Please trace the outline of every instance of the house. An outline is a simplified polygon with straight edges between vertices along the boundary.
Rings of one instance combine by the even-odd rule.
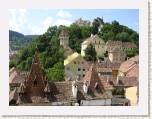
[[[47,100],[47,95],[49,92],[49,90],[47,90],[48,85],[48,81],[46,77],[42,75],[41,67],[37,57],[37,54],[35,54],[35,55],[32,62],[30,73],[24,78],[23,77],[17,78],[12,78],[17,80],[15,82],[13,79],[14,83],[20,84],[18,85],[20,86],[16,85],[14,90],[10,92],[10,98],[9,96],[10,102],[8,103],[12,104],[12,102],[15,102],[16,104],[25,103],[35,103],[46,102]],[[17,98],[12,98],[15,96]],[[18,100],[13,100],[16,99]],[[15,93],[12,93],[13,92]]]
[[[122,47],[122,42],[120,41],[113,41],[109,40],[108,42],[107,40],[105,47],[106,51],[110,51],[114,49],[112,48],[117,48],[121,49]]]
[[[91,106],[91,105],[98,106],[96,105],[105,106],[110,106],[111,104],[112,96],[105,92],[104,86],[103,85],[100,80],[100,79],[96,70],[96,68],[95,64],[92,64],[89,69],[89,71],[87,71],[85,77],[83,78],[84,82],[85,85],[83,87],[85,93],[86,93],[85,97],[86,95],[86,99],[85,100],[81,100],[81,105],[88,106],[86,105]]]
[[[111,105],[111,96],[106,93],[104,93],[104,89],[100,83],[100,81],[97,73],[93,65],[89,68],[89,71],[87,71],[86,75],[83,80],[78,80],[76,79],[72,81],[53,82],[49,82],[46,77],[42,74],[41,67],[41,66],[37,57],[37,54],[35,54],[31,67],[30,73],[24,78],[23,78],[21,83],[17,83],[21,85],[15,87],[14,90],[10,91],[9,96],[9,104],[12,105],[40,105],[44,105],[42,104],[57,106],[57,105],[64,106],[73,106],[78,105],[82,106],[89,105]],[[13,68],[10,72],[12,73],[14,69]]]
[[[66,57],[72,54],[73,52],[73,51],[69,46],[69,34],[68,30],[64,29],[62,29],[59,35],[60,42],[60,46],[62,46],[64,50],[64,56]]]
[[[134,43],[130,42],[124,42],[116,40],[112,41],[110,40],[108,41],[107,41],[106,45],[106,49],[107,51],[111,50],[115,47],[123,50],[124,49],[130,49],[137,48],[137,47]]]
[[[14,90],[16,88],[14,87],[19,87],[22,82],[23,82],[25,77],[27,76],[27,72],[20,72],[14,67],[10,69],[9,72],[9,87],[10,91]]]
[[[139,94],[139,82],[137,77],[119,77],[119,79],[116,85],[115,83],[115,86],[119,87],[123,87],[125,90],[125,97],[130,100],[130,105],[133,106],[138,104]]]
[[[96,64],[96,69],[99,75],[102,76],[115,76],[116,77],[118,73],[118,70],[121,64],[120,62],[114,62],[106,61],[102,61],[97,63]]]
[[[78,75],[80,79],[81,78],[82,78],[84,77],[86,72],[89,68],[89,66],[88,62],[85,61],[81,55],[76,52],[71,55],[67,57],[68,58],[64,60],[65,74],[65,78],[66,80],[70,79],[73,80],[77,78]]]
[[[81,45],[81,55],[84,56],[85,56],[85,51],[87,47],[91,44],[95,46],[95,49],[97,53],[97,56],[102,57],[103,57],[105,50],[105,43],[103,39],[99,38],[99,36],[97,35],[92,35],[92,36],[86,39]]]
[[[131,49],[131,50],[135,48],[137,48],[137,47],[134,43],[130,42],[115,41],[108,41],[106,44],[105,48],[108,53],[108,57],[111,62],[121,62],[125,61],[126,57],[125,49],[126,50]]]
[[[128,83],[132,86],[127,87],[125,90],[126,91],[125,96],[129,99],[131,100],[131,105],[137,105],[139,97],[139,86],[138,82],[139,78],[138,80],[139,76],[139,56],[134,56],[136,57],[133,57],[122,63],[119,69],[119,71],[118,76],[124,78],[128,78],[126,81],[126,79],[121,81],[124,81],[122,82],[127,81],[124,83]]]
[[[127,49],[133,49],[138,47],[133,43],[131,42],[122,42],[122,48]]]
[[[124,89],[125,93],[124,91],[124,96],[118,95],[113,95],[112,102],[112,105],[132,105],[130,106],[136,105],[138,104],[139,94],[139,89],[137,88],[139,88],[138,84],[139,86],[138,78],[134,77],[122,77],[118,76],[120,77],[106,76],[99,76],[101,83],[104,88],[105,92],[109,94],[110,95],[112,95],[112,93],[113,89],[118,88]]]
[[[111,48],[108,52],[108,57],[111,62],[121,62],[125,61],[126,57],[126,55],[124,51],[117,47],[113,47],[115,48]]]
[[[134,56],[136,57],[133,57],[129,59],[128,60],[123,62],[120,67],[119,70],[118,76],[119,74],[119,76],[134,77],[139,77],[139,56]]]

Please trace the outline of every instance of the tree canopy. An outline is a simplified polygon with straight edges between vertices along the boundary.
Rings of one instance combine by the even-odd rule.
[[[97,55],[96,57],[97,54],[95,48],[91,43],[85,50],[85,57],[84,58],[88,61],[96,61],[97,59]]]
[[[42,35],[39,36],[29,44],[19,50],[16,59],[11,60],[9,66],[10,68],[14,66],[18,69],[21,70],[29,71],[31,66],[32,60],[33,57],[36,51],[37,51],[40,62],[41,63],[43,72],[47,75],[49,80],[56,81],[60,81],[64,80],[64,68],[63,64],[64,60],[64,50],[61,46],[60,48],[60,43],[59,34],[62,29],[67,29],[69,32],[69,47],[74,51],[80,53],[81,51],[81,43],[93,33],[94,34],[98,34],[106,43],[108,40],[112,40],[129,41],[135,43],[138,47],[139,43],[139,34],[131,29],[125,26],[119,24],[119,22],[115,21],[114,20],[111,24],[109,23],[104,23],[102,18],[96,18],[93,22],[93,26],[87,25],[89,26],[79,26],[75,24],[70,25],[69,27],[65,26],[58,26],[60,27],[55,26],[49,27],[47,31]],[[96,61],[97,57],[96,54],[97,54],[93,45],[89,45],[85,52],[86,55],[85,58],[88,61]],[[129,57],[135,55],[138,51],[139,53],[138,48],[132,51],[125,51]],[[101,30],[97,30],[101,24],[102,24]],[[23,37],[22,33],[21,35],[18,35]]]

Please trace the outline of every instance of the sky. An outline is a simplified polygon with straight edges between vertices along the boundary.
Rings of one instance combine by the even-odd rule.
[[[22,33],[25,35],[43,34],[47,29],[49,26],[53,26],[55,25],[59,26],[60,25],[64,25],[68,26],[72,23],[76,21],[77,19],[81,18],[85,20],[93,21],[93,19],[98,17],[103,18],[104,22],[108,22],[110,23],[115,20],[119,22],[122,25],[128,26],[130,28],[138,32],[139,32],[139,10],[137,9],[43,9],[39,10],[31,9],[10,9],[9,12],[9,29],[12,30]]]

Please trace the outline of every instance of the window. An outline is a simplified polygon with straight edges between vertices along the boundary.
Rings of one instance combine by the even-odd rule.
[[[83,78],[85,75],[86,74],[83,74]]]
[[[67,70],[70,70],[69,66],[68,68],[67,66]]]
[[[80,67],[79,69],[78,67],[78,71],[81,71]]]
[[[75,60],[74,63],[75,64],[76,64]]]
[[[85,69],[82,70],[85,71]]]

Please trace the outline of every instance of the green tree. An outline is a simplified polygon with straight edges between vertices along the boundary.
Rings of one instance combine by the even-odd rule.
[[[81,29],[82,39],[89,37],[90,37],[91,33],[91,27],[89,26],[84,26],[80,27]]]
[[[9,63],[9,69],[13,68],[11,67],[16,67],[17,63],[16,60],[11,60]]]
[[[126,56],[130,58],[135,56],[138,55],[139,55],[139,49],[138,48],[134,48],[132,49],[124,49],[124,50],[126,54]]]
[[[112,91],[112,95],[120,95],[124,96],[125,95],[125,91],[124,88],[120,87],[115,87]]]
[[[52,81],[63,81],[64,79],[64,67],[63,62],[57,62],[59,63],[55,64],[53,68],[49,68],[47,71],[47,75],[49,80]]]
[[[111,31],[115,34],[120,33],[122,31],[122,27],[118,24],[120,23],[116,21],[113,21],[111,27],[112,25],[111,29],[112,27]]]
[[[116,36],[116,39],[124,42],[129,41],[129,34],[125,32],[120,32],[122,33],[118,33]]]
[[[96,57],[97,54],[95,48],[91,43],[86,49],[85,52],[85,57],[84,58],[88,61],[96,61],[97,59],[97,55]]]
[[[93,25],[91,29],[92,29],[91,32],[93,35],[97,34],[98,32],[98,27],[94,25]]]

